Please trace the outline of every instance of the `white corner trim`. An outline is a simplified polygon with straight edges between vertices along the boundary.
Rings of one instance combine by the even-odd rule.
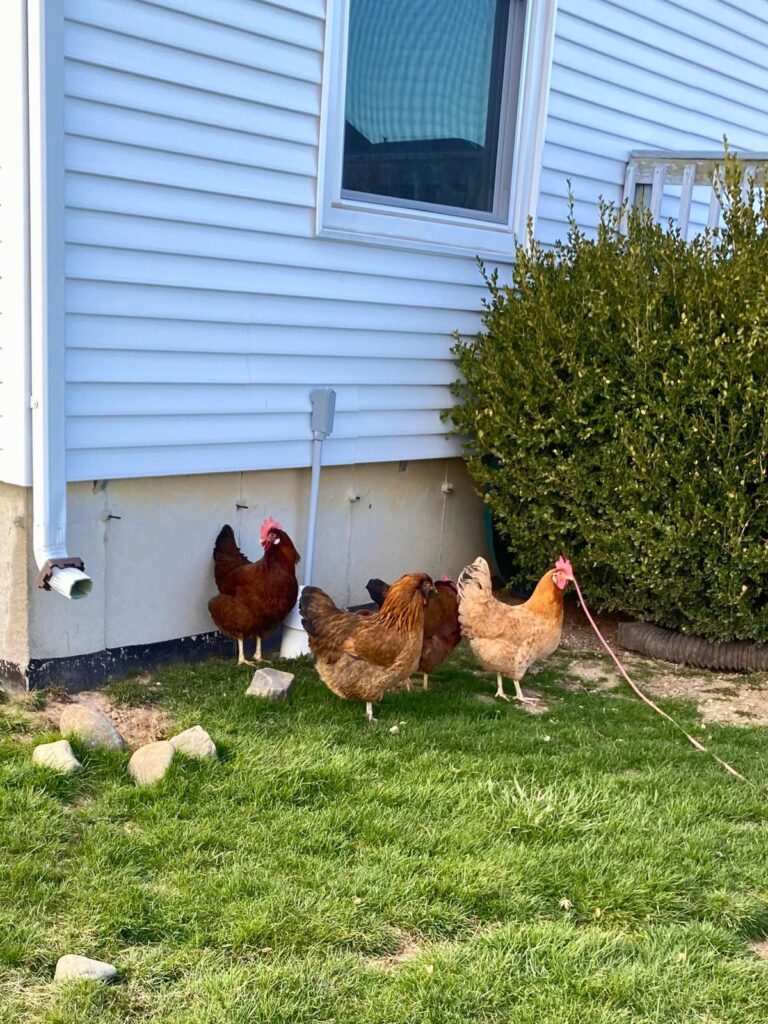
[[[64,10],[60,0],[27,0],[28,70],[30,319],[33,516],[33,551],[40,570],[48,561],[67,559],[67,525],[65,336],[64,203]],[[92,581],[76,568],[51,570],[50,587],[68,597],[86,596]]]
[[[0,480],[24,487],[31,486],[29,326],[27,133],[27,82],[26,5],[24,0],[5,0],[0,5],[0,92],[3,97],[3,113],[0,119],[0,190],[2,194],[0,208],[0,324],[2,330],[0,360],[0,379],[2,383],[3,449],[0,453]]]
[[[526,245],[529,217],[535,226],[550,90],[555,34],[557,0],[528,0],[515,140],[515,156],[513,162],[511,200],[511,228],[518,240]]]
[[[516,240],[525,240],[528,216],[535,217],[547,115],[557,0],[527,0],[511,177],[509,213],[505,222],[341,199],[344,136],[342,119],[346,92],[346,41],[348,29],[349,0],[327,0],[320,116],[316,218],[317,236],[446,254],[467,255],[509,260],[514,254]]]

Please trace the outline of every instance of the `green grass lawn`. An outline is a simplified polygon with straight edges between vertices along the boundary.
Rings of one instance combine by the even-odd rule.
[[[284,705],[271,705],[243,696],[250,674],[226,661],[162,671],[152,695],[180,728],[199,723],[211,733],[223,756],[216,765],[178,760],[167,778],[151,790],[134,788],[125,771],[128,755],[79,751],[85,770],[63,781],[31,763],[29,725],[11,701],[0,708],[0,1021],[55,1024],[234,1024],[324,1022],[375,1024],[685,1022],[761,1022],[768,1020],[768,967],[749,946],[768,931],[768,797],[732,778],[635,699],[566,689],[556,668],[542,670],[534,683],[551,705],[541,717],[474,698],[494,690],[462,651],[434,679],[434,692],[389,695],[378,709],[379,727],[367,728],[360,705],[342,702],[325,690],[308,664],[300,664],[296,690]],[[768,738],[764,729],[699,728],[692,710],[677,705],[675,712],[720,755],[759,782],[768,779]],[[64,952],[78,952],[115,963],[121,980],[113,986],[50,983],[55,962]],[[129,703],[147,692],[138,682],[115,686],[113,696]]]

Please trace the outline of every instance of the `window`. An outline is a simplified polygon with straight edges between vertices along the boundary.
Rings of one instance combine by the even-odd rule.
[[[515,149],[521,149],[521,125],[531,121],[531,99],[535,99],[537,137],[541,135],[551,39],[554,0],[330,0],[324,81],[318,233],[414,247],[489,254],[509,253],[514,245],[515,215],[521,208],[521,187],[537,182],[538,174],[515,172]],[[526,153],[529,162],[540,157],[540,137],[537,154]],[[537,73],[525,75],[525,63]]]

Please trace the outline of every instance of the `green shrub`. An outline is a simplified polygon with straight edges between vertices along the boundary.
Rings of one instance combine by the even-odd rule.
[[[485,276],[490,292],[480,333],[470,340],[458,338],[454,350],[462,377],[453,387],[460,404],[451,414],[457,430],[465,436],[468,465],[521,569],[517,583],[530,583],[562,549],[572,559],[587,599],[596,606],[720,641],[735,638],[768,640],[768,344],[768,201],[762,188],[741,195],[739,164],[730,156],[723,193],[723,227],[686,243],[677,232],[654,225],[646,214],[631,211],[626,236],[617,233],[618,209],[603,204],[597,237],[589,240],[571,218],[567,239],[548,251],[529,239],[529,248],[518,247],[510,286],[502,286],[495,274]]]

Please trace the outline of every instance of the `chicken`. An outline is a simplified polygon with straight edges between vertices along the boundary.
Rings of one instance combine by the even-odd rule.
[[[411,674],[418,665],[423,639],[425,607],[430,596],[435,590],[431,577],[422,573],[412,573],[402,577],[390,587],[380,609],[375,613],[365,616],[339,609],[320,588],[309,586],[303,589],[299,604],[302,621],[308,635],[318,674],[332,692],[345,699],[365,701],[367,721],[374,722],[372,702],[379,701],[385,693]]]
[[[562,557],[540,580],[530,598],[522,605],[510,606],[495,599],[492,593],[490,570],[485,559],[480,557],[462,571],[458,580],[459,616],[463,635],[468,638],[472,652],[486,669],[497,673],[497,697],[509,700],[503,688],[503,674],[513,678],[517,700],[529,702],[530,698],[524,697],[520,685],[521,678],[532,663],[553,653],[560,641],[563,618],[563,590],[574,577],[570,562]]]
[[[441,579],[435,582],[436,594],[430,598],[425,610],[424,635],[420,658],[417,669],[422,675],[424,691],[428,689],[429,673],[440,667],[460,641],[461,635],[458,613],[457,585],[446,576]],[[380,607],[389,589],[389,585],[379,579],[371,579],[365,586],[372,600]],[[410,690],[410,677],[406,681],[406,686]]]
[[[237,547],[231,526],[225,524],[217,537],[213,551],[215,583],[220,593],[208,602],[208,608],[215,625],[223,633],[238,640],[238,665],[256,664],[245,659],[243,641],[251,636],[256,638],[256,660],[261,661],[261,639],[275,630],[295,605],[299,593],[295,569],[300,557],[288,535],[276,521],[268,517],[261,526],[260,539],[265,554],[258,562],[251,562]]]

